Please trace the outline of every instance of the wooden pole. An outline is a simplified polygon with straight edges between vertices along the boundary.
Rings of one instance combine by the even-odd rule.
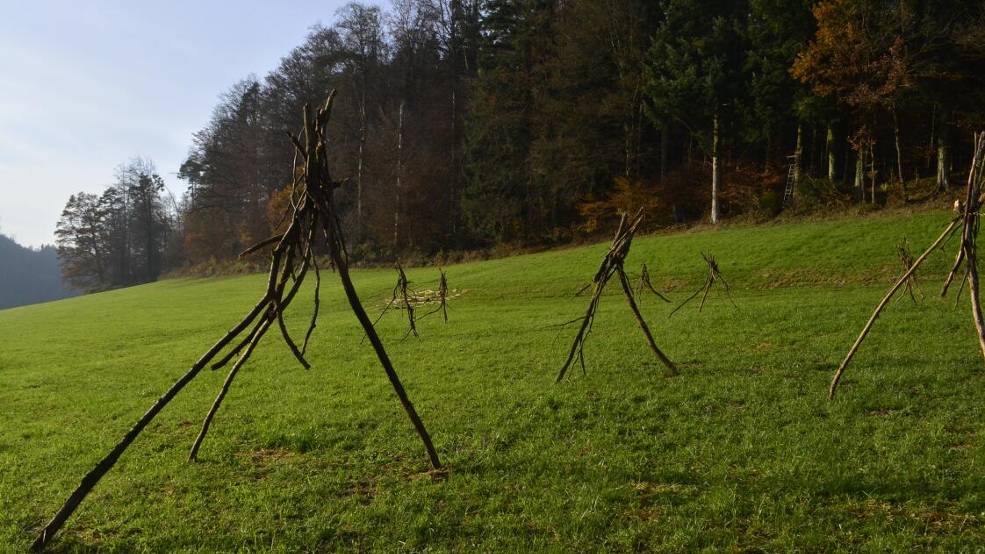
[[[908,271],[903,274],[889,290],[877,307],[869,319],[843,361],[838,368],[829,387],[829,399],[833,399],[838,385],[844,372],[852,358],[864,340],[882,311],[896,292],[911,276],[927,257],[947,239],[957,227],[960,220],[955,218],[946,228],[932,245],[915,261]]]
[[[675,376],[679,375],[679,371],[673,362],[659,349],[654,340],[649,328],[644,319],[634,299],[631,286],[625,272],[620,268],[618,271],[621,285],[628,304],[637,322],[645,336],[649,347],[660,361],[667,367],[667,373],[671,376]]]

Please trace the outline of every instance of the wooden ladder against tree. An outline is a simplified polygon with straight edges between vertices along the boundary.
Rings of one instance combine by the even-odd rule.
[[[788,172],[783,199],[783,208],[789,207],[793,203],[795,191],[799,174],[800,174],[799,167],[799,157],[796,153],[787,157],[790,161],[788,165]]]

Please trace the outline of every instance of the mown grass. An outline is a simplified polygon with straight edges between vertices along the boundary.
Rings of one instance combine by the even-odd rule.
[[[392,357],[446,464],[447,477],[433,478],[421,447],[331,275],[324,276],[323,313],[311,353],[312,371],[300,369],[278,337],[271,335],[236,381],[195,464],[186,463],[187,451],[225,374],[206,371],[153,423],[71,519],[53,548],[68,551],[512,551],[851,550],[974,549],[985,543],[983,370],[966,304],[935,298],[953,247],[933,257],[920,277],[923,303],[897,302],[886,312],[850,369],[835,403],[824,396],[832,372],[899,266],[893,247],[905,235],[917,249],[935,238],[948,214],[916,214],[638,237],[627,266],[634,272],[645,260],[655,281],[679,300],[700,285],[705,273],[698,250],[714,253],[732,286],[739,310],[715,293],[703,313],[689,306],[668,320],[669,306],[649,296],[642,302],[659,344],[682,367],[681,377],[664,378],[615,287],[606,295],[587,349],[588,372],[575,368],[566,383],[552,384],[574,330],[553,326],[581,314],[586,298],[571,295],[592,275],[605,244],[449,267],[450,286],[463,294],[451,301],[447,326],[435,315],[420,322],[421,338],[404,340],[402,313],[387,315],[380,328]],[[82,476],[176,377],[249,307],[263,288],[260,275],[214,280],[178,280],[0,312],[0,544],[22,551]],[[392,270],[355,271],[355,279],[372,313],[390,296]],[[410,269],[408,277],[422,287],[437,278],[436,269]],[[295,309],[288,323],[299,334],[307,324],[307,309]]]

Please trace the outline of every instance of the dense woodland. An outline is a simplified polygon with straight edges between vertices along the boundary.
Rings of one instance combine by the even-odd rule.
[[[74,295],[62,284],[55,247],[45,245],[39,249],[27,248],[18,244],[10,237],[0,234],[0,309],[58,299]]]
[[[116,184],[100,196],[81,193],[70,198],[57,231],[64,274],[75,287],[91,290],[151,280],[170,268],[232,258],[248,246],[271,235],[288,198],[293,152],[287,132],[296,132],[303,104],[320,102],[331,88],[340,91],[334,114],[333,175],[347,180],[339,195],[353,257],[379,259],[488,247],[497,244],[553,244],[606,225],[618,211],[645,205],[651,225],[707,220],[713,223],[742,214],[774,215],[784,208],[788,181],[793,182],[794,205],[799,207],[909,201],[946,191],[960,181],[975,130],[985,127],[985,10],[982,2],[966,0],[833,0],[816,3],[806,0],[394,0],[387,8],[353,2],[340,10],[331,26],[318,26],[265,77],[247,77],[223,92],[210,120],[193,136],[189,155],[178,173],[189,189],[178,201],[167,196],[152,164],[138,160],[120,168]]]

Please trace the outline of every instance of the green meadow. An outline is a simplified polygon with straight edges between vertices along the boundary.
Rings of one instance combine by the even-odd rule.
[[[985,544],[985,373],[966,299],[936,295],[957,246],[954,239],[918,273],[920,303],[904,298],[888,308],[853,362],[833,403],[825,398],[831,375],[899,268],[895,245],[906,236],[917,254],[936,237],[950,216],[945,212],[922,212],[638,236],[626,267],[635,276],[645,261],[656,286],[678,302],[702,285],[707,270],[698,252],[713,253],[730,285],[737,309],[715,288],[701,313],[693,302],[669,319],[672,306],[648,295],[640,300],[657,342],[680,367],[682,375],[668,378],[648,349],[615,282],[606,293],[586,349],[586,372],[576,365],[562,384],[553,383],[576,329],[558,325],[581,315],[588,299],[573,294],[593,275],[606,243],[447,267],[450,322],[433,315],[419,321],[420,338],[407,337],[403,312],[389,312],[377,327],[411,398],[428,428],[448,472],[431,474],[424,450],[347,305],[335,274],[323,273],[322,314],[309,351],[310,370],[301,369],[277,333],[271,332],[232,386],[195,463],[186,462],[189,448],[226,373],[206,370],[151,424],[67,523],[51,549],[65,552],[364,551],[845,551],[973,550]],[[172,382],[253,305],[264,287],[264,275],[216,279],[180,279],[0,312],[0,546],[23,552],[80,479]],[[389,298],[396,274],[388,269],[353,271],[366,310],[375,316]],[[288,324],[296,337],[306,330],[312,292],[308,287],[289,312]],[[437,268],[408,269],[412,288],[436,287]]]

